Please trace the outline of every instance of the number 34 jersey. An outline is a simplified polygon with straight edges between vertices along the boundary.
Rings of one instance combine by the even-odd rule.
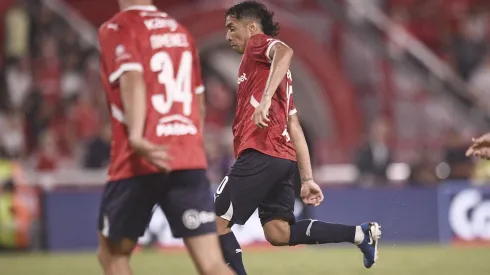
[[[204,92],[198,55],[195,43],[189,32],[174,19],[152,6],[137,6],[117,14],[99,28],[99,40],[101,48],[101,73],[112,119],[111,161],[108,174],[111,181],[158,172],[157,168],[135,153],[129,145],[127,128],[125,124],[124,108],[121,100],[119,79],[127,71],[142,71],[146,83],[147,105],[144,137],[155,144],[167,146],[172,159],[170,163],[172,170],[205,169],[207,165],[203,145],[199,102],[196,95]]]

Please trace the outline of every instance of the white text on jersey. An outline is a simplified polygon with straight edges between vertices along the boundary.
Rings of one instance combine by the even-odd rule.
[[[144,21],[144,23],[148,30],[153,30],[157,29],[168,28],[172,31],[174,31],[177,29],[178,25],[177,21],[173,19],[161,18],[151,18],[153,19],[148,19]]]
[[[198,130],[191,120],[181,115],[176,114],[176,115],[167,116],[159,120],[159,124],[157,127],[157,136],[173,136],[192,135],[196,135]]]
[[[187,35],[183,33],[165,33],[167,34],[159,35],[151,35],[150,38],[151,47],[154,49],[157,49],[165,47],[167,48],[178,47],[188,47],[189,43],[187,39]]]

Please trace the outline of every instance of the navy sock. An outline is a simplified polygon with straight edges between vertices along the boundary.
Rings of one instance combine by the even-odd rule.
[[[354,243],[354,239],[356,230],[356,226],[351,226],[340,224],[336,224],[313,220],[300,220],[290,227],[290,236],[289,245],[292,246],[300,244],[317,244],[334,243],[347,242]]]
[[[219,238],[225,262],[239,275],[247,275],[243,264],[242,257],[242,251],[240,246],[233,232],[218,236]]]

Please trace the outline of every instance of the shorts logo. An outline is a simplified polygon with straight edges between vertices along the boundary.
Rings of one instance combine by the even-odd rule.
[[[182,217],[182,221],[185,227],[191,230],[194,230],[200,227],[200,225],[206,223],[215,222],[215,215],[213,212],[209,212],[203,211],[200,212],[194,209],[188,209],[190,210],[185,211]]]

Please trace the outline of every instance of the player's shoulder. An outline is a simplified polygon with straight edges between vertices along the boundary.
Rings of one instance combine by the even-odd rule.
[[[125,18],[124,13],[119,12],[111,18],[103,23],[99,28],[98,31],[99,36],[103,36],[109,33],[110,32],[116,32],[123,28],[125,28]]]
[[[255,48],[258,47],[263,47],[272,43],[279,40],[273,37],[269,36],[265,34],[256,34],[251,37],[250,38],[247,43],[247,47]]]
[[[140,18],[137,13],[135,13],[132,11],[121,11],[105,22],[100,26],[98,32],[99,36],[108,34],[112,32],[116,32],[127,29],[135,28],[139,25],[138,22]]]
[[[256,44],[261,44],[265,42],[269,39],[273,39],[273,38],[265,34],[261,33],[260,34],[256,34],[251,36],[248,42],[249,43],[253,45]]]

